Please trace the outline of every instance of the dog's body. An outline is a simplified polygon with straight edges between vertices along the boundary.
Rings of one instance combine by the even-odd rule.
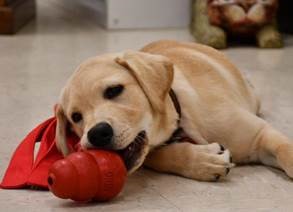
[[[59,148],[64,154],[68,153],[65,137],[66,123],[70,122],[74,130],[81,138],[81,145],[85,148],[100,147],[114,149],[122,153],[130,172],[136,169],[144,162],[146,166],[159,171],[173,173],[194,179],[211,181],[226,176],[233,165],[230,158],[230,151],[233,156],[233,162],[238,163],[258,162],[283,169],[289,176],[293,178],[293,146],[288,139],[257,116],[260,107],[258,99],[254,94],[251,87],[243,78],[237,68],[230,63],[224,55],[213,49],[202,45],[169,41],[158,41],[148,45],[139,52],[129,52],[102,56],[92,59],[81,65],[77,71],[65,86],[57,112],[58,123],[56,136]],[[177,142],[166,145],[164,144],[179,126],[192,140],[196,141],[197,145],[186,142]],[[173,102],[168,94],[171,88],[175,91],[182,112],[180,119]],[[223,146],[228,149],[224,151]]]

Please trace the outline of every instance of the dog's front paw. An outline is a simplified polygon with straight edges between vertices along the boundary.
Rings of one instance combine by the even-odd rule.
[[[198,150],[206,153],[215,154],[223,154],[223,152],[227,149],[223,148],[225,147],[223,146],[218,143],[210,143],[212,144],[202,145],[197,145]]]
[[[214,152],[206,153],[207,152],[202,152],[199,154],[197,154],[197,158],[191,161],[190,162],[189,166],[186,170],[185,176],[194,179],[204,181],[218,181],[221,179],[225,178],[228,174],[230,172],[231,168],[235,166],[232,162],[232,158],[230,153],[229,150],[224,150],[224,149],[220,144],[217,148],[216,144],[210,144]]]

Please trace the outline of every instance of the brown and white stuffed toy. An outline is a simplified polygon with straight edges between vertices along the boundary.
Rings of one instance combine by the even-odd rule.
[[[194,4],[193,7],[194,11],[192,27],[192,32],[198,41],[216,48],[225,48],[227,45],[227,34],[238,37],[242,37],[245,38],[255,36],[259,47],[266,48],[278,48],[282,47],[282,40],[280,34],[277,30],[276,25],[276,16],[278,5],[278,0],[194,0]]]

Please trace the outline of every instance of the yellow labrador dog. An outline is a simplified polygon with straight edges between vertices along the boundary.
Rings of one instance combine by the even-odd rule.
[[[260,108],[260,104],[251,87],[244,79],[238,69],[221,53],[209,47],[192,43],[183,43],[165,40],[152,43],[146,46],[139,51],[128,51],[116,54],[108,54],[89,59],[78,67],[63,89],[56,113],[58,119],[56,134],[58,148],[66,156],[69,152],[66,142],[66,128],[71,127],[81,139],[81,145],[83,149],[94,148],[110,149],[118,152],[124,160],[130,174],[143,164],[157,171],[172,173],[197,180],[210,181],[218,180],[226,176],[233,165],[252,162],[258,162],[282,169],[293,178],[293,146],[286,137],[272,127],[266,122],[257,116]],[[191,139],[198,144],[183,142]],[[232,163],[230,154],[234,156]]]

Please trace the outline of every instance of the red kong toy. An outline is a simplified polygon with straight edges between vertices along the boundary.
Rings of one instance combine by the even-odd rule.
[[[123,161],[118,154],[109,151],[101,150],[88,150],[86,151],[76,152],[71,154],[67,157],[54,163],[49,171],[48,181],[48,185],[53,194],[60,198],[67,199],[71,199],[77,201],[88,201],[92,200],[103,201],[109,200],[118,195],[122,188],[126,179],[127,172]]]

